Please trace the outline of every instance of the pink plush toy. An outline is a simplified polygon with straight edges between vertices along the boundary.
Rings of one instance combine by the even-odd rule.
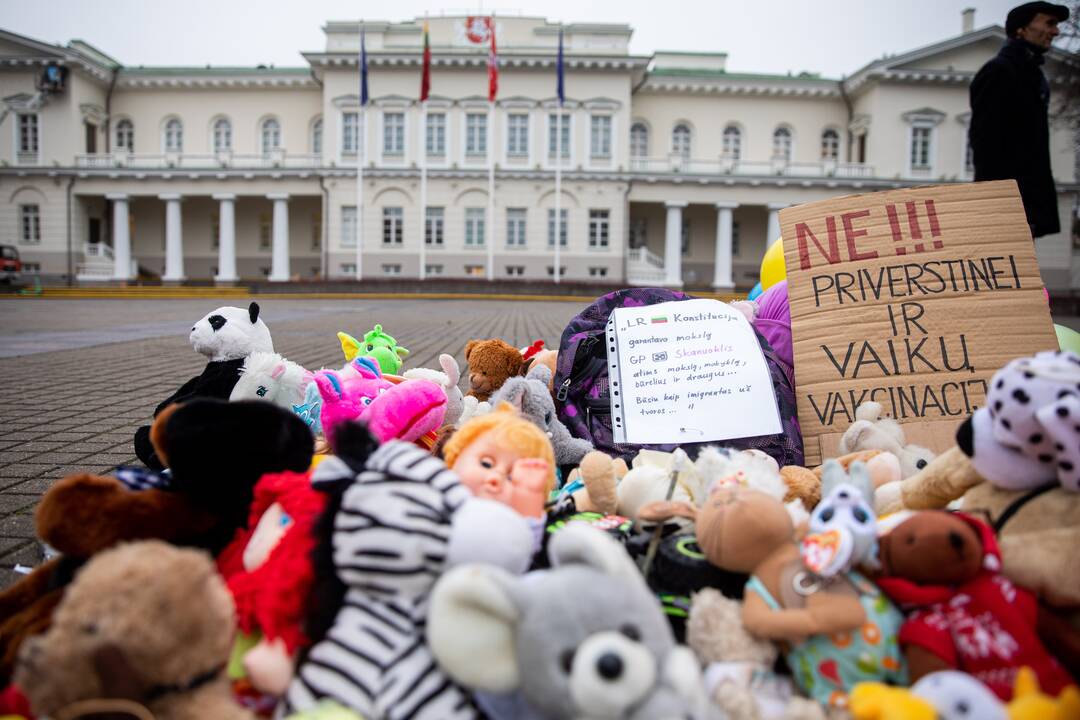
[[[365,423],[372,434],[382,442],[393,438],[413,441],[441,426],[445,415],[447,398],[444,390],[436,383],[426,380],[408,380],[395,384],[384,378],[378,364],[370,357],[357,357],[350,363],[357,376],[346,378],[333,370],[322,370],[315,374],[315,383],[323,400],[320,418],[324,432],[331,443],[335,427],[346,421],[358,420]]]

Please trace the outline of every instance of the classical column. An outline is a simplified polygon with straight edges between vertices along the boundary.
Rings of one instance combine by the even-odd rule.
[[[219,200],[219,255],[218,272],[214,280],[222,283],[237,282],[235,230],[235,194],[229,193],[213,194],[213,199]]]
[[[682,210],[687,206],[687,202],[668,201],[665,205],[667,211],[664,260],[665,274],[665,285],[671,287],[682,287],[683,283],[681,270],[682,240]]]
[[[714,269],[714,276],[712,286],[714,290],[729,291],[734,288],[732,273],[733,210],[738,207],[738,203],[726,202],[719,202],[715,204],[717,211],[717,224]]]
[[[288,193],[273,193],[266,196],[274,202],[272,234],[272,261],[270,281],[281,282],[290,280],[290,269],[288,217]]]
[[[166,202],[165,251],[165,270],[161,280],[178,282],[184,280],[182,229],[181,208],[181,195],[174,193],[169,194],[161,194],[157,197]]]
[[[770,203],[767,205],[769,212],[767,230],[767,235],[765,241],[765,245],[766,249],[777,239],[781,236],[780,222],[778,212],[782,209],[788,207],[788,203]]]
[[[125,194],[107,194],[106,199],[113,201],[113,236],[114,280],[131,280],[131,242],[129,224],[129,196]]]

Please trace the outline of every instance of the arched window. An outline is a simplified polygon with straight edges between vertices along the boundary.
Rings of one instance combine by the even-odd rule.
[[[173,152],[178,153],[183,151],[183,127],[181,121],[177,118],[170,118],[166,123],[164,130],[164,144],[165,152]]]
[[[648,158],[648,128],[642,123],[634,123],[631,128],[630,137],[630,153],[633,158]]]
[[[281,148],[281,129],[279,121],[274,118],[266,118],[261,125],[261,150],[263,154],[269,154]]]
[[[741,155],[741,131],[736,125],[729,125],[723,130],[722,143],[722,150],[724,157],[736,160],[740,159]]]
[[[311,132],[311,153],[317,155],[322,155],[323,139],[323,122],[322,118],[318,118],[313,122]]]
[[[219,118],[214,122],[213,129],[213,148],[215,153],[228,152],[232,150],[232,133],[231,122],[226,118]]]
[[[116,151],[133,152],[134,146],[134,130],[132,121],[128,119],[122,119],[116,124],[115,141]]]
[[[672,150],[673,154],[688,160],[691,154],[691,132],[688,126],[680,123],[673,128],[672,137]]]
[[[824,160],[837,160],[839,155],[839,141],[840,143],[839,133],[834,129],[829,128],[824,131],[822,135],[821,148],[821,158]]]
[[[773,158],[782,159],[786,162],[790,162],[792,155],[792,132],[786,127],[779,127],[774,131],[773,138]]]

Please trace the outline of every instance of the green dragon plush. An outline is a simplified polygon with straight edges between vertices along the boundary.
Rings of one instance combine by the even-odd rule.
[[[383,331],[381,324],[376,324],[373,330],[366,333],[361,341],[344,332],[338,332],[337,336],[341,343],[346,361],[351,362],[356,356],[366,356],[374,358],[378,364],[383,374],[397,374],[403,363],[403,358],[410,354],[406,348],[398,345],[395,339]]]

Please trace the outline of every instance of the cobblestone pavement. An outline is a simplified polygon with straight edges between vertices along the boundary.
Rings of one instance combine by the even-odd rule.
[[[205,359],[193,351],[187,339],[191,324],[218,306],[247,304],[235,298],[224,300],[108,300],[0,299],[0,498],[0,588],[15,580],[14,565],[36,565],[42,560],[40,544],[35,540],[33,510],[40,496],[56,480],[74,472],[106,473],[115,466],[135,463],[131,440],[137,427],[148,422],[157,403],[204,367]],[[308,368],[340,367],[344,362],[335,333],[341,329],[358,336],[378,322],[411,352],[405,367],[438,367],[437,356],[443,352],[453,353],[464,370],[463,346],[469,338],[499,337],[522,348],[537,338],[556,348],[566,322],[584,306],[585,302],[527,302],[467,300],[261,300],[261,315],[270,328],[277,351]]]

